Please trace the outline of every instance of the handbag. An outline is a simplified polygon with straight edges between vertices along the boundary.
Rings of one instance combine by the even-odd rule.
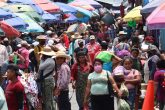
[[[111,82],[109,78],[108,72],[106,72],[107,74],[107,80],[108,78],[107,82],[108,88],[109,96],[112,97],[116,94],[115,93],[112,86]]]

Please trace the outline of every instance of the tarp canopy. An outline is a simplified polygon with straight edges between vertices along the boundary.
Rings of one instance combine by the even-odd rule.
[[[4,21],[13,27],[22,32],[24,32],[25,31],[27,26],[28,26],[28,24],[24,22],[21,18],[17,17],[12,18],[8,19],[7,19]]]
[[[21,18],[22,20],[23,18],[23,21],[27,23],[29,25],[26,30],[26,32],[35,32],[33,33],[38,32],[44,32],[44,29],[39,25],[32,19],[30,17],[23,13],[14,13]]]
[[[9,25],[4,21],[0,21],[0,27],[3,31],[5,34],[5,36],[10,37],[19,37],[20,36],[20,32],[11,26]]]
[[[158,6],[164,2],[165,2],[165,0],[154,0],[152,1],[146,5],[141,9],[141,12],[142,14],[145,13],[143,14],[148,13],[152,13],[150,12],[154,11],[154,9],[158,7]]]
[[[58,18],[52,15],[47,12],[44,12],[43,16],[42,14],[42,18],[48,23],[55,22],[57,19],[58,21]]]
[[[33,0],[7,0],[7,3],[16,3],[29,4],[34,4]]]
[[[14,15],[10,12],[8,12],[2,9],[0,9],[0,18],[1,20],[4,19],[10,18]]]
[[[60,7],[60,11],[61,10],[65,13],[71,13],[76,14],[78,10],[72,7],[67,4],[59,2],[55,2],[56,5]]]
[[[11,4],[2,8],[8,9],[14,13],[24,13],[35,20],[37,22],[45,22],[39,14],[29,5],[14,4]]]
[[[120,6],[123,1],[124,0],[96,0],[96,1],[108,4],[110,4],[116,7]]]
[[[86,2],[95,8],[101,8],[103,6],[101,4],[96,1],[92,0],[82,0]],[[80,0],[74,0],[77,1],[82,1]]]
[[[92,6],[86,1],[74,1],[70,3],[69,4],[69,5],[78,7],[91,11],[96,9]]]
[[[154,29],[165,29],[165,2],[158,7],[148,16],[147,21],[148,28],[151,30]]]
[[[72,14],[71,15],[70,13],[69,18],[65,19],[65,22],[69,22],[69,23],[73,22],[77,22],[78,20],[78,18]]]
[[[128,22],[129,21],[133,21],[133,20],[137,21],[142,19],[142,15],[141,15],[140,11],[142,8],[142,6],[139,6],[134,8],[126,14],[123,19],[125,19],[123,20]]]

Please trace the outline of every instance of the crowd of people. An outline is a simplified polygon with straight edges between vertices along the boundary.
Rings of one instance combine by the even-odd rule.
[[[136,110],[139,106],[141,83],[146,83],[150,80],[154,80],[156,87],[155,92],[156,96],[155,98],[158,103],[160,110],[163,110],[165,103],[165,97],[164,93],[165,87],[165,50],[159,50],[155,41],[155,36],[144,31],[142,22],[137,23],[135,27],[132,27],[123,22],[121,17],[116,18],[116,23],[112,25],[107,25],[103,22],[97,19],[89,22],[85,31],[77,31],[69,33],[65,30],[61,30],[57,33],[57,29],[62,27],[51,26],[45,28],[45,32],[39,35],[24,33],[23,32],[20,38],[9,39],[4,36],[0,37],[0,73],[1,88],[0,93],[2,101],[0,99],[0,110],[36,110],[40,109],[47,110],[55,110],[58,105],[59,110],[71,110],[71,105],[69,95],[69,84],[72,84],[72,88],[75,89],[76,96],[76,100],[80,110],[118,110],[119,106],[124,106],[131,110]],[[126,104],[124,105],[118,103],[121,98]],[[80,21],[77,25],[81,25]],[[118,105],[116,109],[115,103]]]

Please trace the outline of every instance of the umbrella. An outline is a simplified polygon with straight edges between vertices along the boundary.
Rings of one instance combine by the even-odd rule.
[[[65,22],[77,22],[78,20],[78,18],[72,14],[69,14],[69,18],[65,19]]]
[[[124,0],[96,0],[96,1],[108,4],[110,4],[116,7],[119,7],[123,1]]]
[[[69,5],[78,7],[91,11],[96,9],[90,5],[87,1],[74,1],[70,3],[69,4]]]
[[[72,7],[67,4],[59,2],[55,2],[56,5],[60,7],[60,11],[61,10],[65,13],[71,13],[76,14],[78,10],[76,10],[76,9]]]
[[[5,36],[10,37],[19,37],[20,36],[20,32],[16,30],[16,29],[9,25],[4,21],[0,21],[0,27],[3,31],[5,34]]]
[[[143,14],[146,13],[150,13],[157,7],[164,2],[165,2],[165,0],[154,0],[152,1],[146,5],[141,9],[141,13]]]
[[[44,22],[44,21],[40,15],[29,5],[14,4],[11,4],[2,8],[8,9],[13,12],[16,13],[24,13],[35,20],[35,21],[40,22]]]
[[[0,2],[0,7],[2,7],[8,5],[8,4],[4,2]]]
[[[37,4],[46,4],[50,2],[47,0],[32,0]]]
[[[110,25],[115,23],[115,21],[113,15],[109,13],[107,13],[107,14],[103,16],[102,20],[106,25]]]
[[[95,8],[97,8],[97,9],[102,7],[102,5],[96,1],[92,0],[83,0]],[[82,1],[80,0],[74,0],[77,1]]]
[[[12,17],[12,13],[8,12],[4,10],[0,9],[0,19],[4,19],[11,18]]]
[[[72,26],[71,24],[67,30],[67,33],[74,32],[76,32],[76,30],[78,26],[78,24],[73,24]]]
[[[15,18],[10,18],[5,20],[5,22],[18,30],[22,32],[23,32],[27,29],[25,28],[28,27],[28,24],[24,22],[21,18],[17,17],[13,17]]]
[[[160,29],[165,28],[165,3],[162,4],[158,7],[148,16],[147,21],[148,28],[152,30],[153,29]]]
[[[56,21],[58,18],[57,17],[52,15],[47,12],[44,12],[43,16],[42,14],[42,18],[48,23],[50,23]]]
[[[26,32],[44,32],[44,29],[39,25],[32,19],[30,17],[23,13],[14,13],[18,16],[22,19],[23,19],[23,21],[27,23],[29,25],[26,30]]]
[[[7,3],[14,3],[15,5],[15,3],[28,4],[34,4],[33,0],[7,0]]]
[[[136,20],[134,21],[141,20],[142,19],[142,15],[140,13],[141,8],[142,10],[142,6],[139,6],[132,9],[132,10],[125,15],[123,19],[125,20],[123,21],[129,21]]]

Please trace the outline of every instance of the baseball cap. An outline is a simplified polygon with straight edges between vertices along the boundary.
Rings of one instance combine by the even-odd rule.
[[[95,37],[96,36],[92,35],[90,36],[90,40],[95,39]]]

